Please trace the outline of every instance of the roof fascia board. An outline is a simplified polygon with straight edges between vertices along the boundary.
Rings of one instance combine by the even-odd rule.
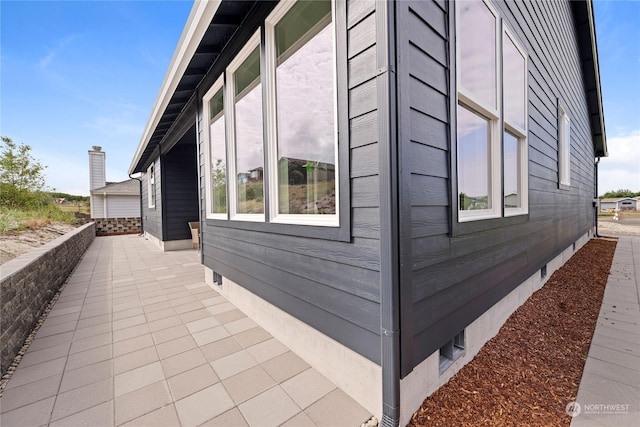
[[[587,8],[587,13],[589,25],[592,54],[595,79],[595,84],[597,95],[597,102],[599,118],[602,135],[602,150],[604,154],[604,157],[608,157],[608,149],[606,140],[606,136],[604,118],[600,77],[596,35],[595,28],[595,20],[593,10],[593,0],[588,0],[586,4]]]
[[[150,115],[138,146],[129,168],[129,174],[134,173],[137,163],[139,162],[153,132],[157,126],[163,113],[166,108],[198,46],[210,24],[222,0],[195,0],[194,4],[173,56]]]

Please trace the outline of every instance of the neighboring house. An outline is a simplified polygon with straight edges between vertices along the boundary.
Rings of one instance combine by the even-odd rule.
[[[593,204],[596,172],[593,159],[607,155],[592,7],[591,1],[503,2],[464,1],[195,2],[129,171],[143,172],[164,212],[156,228],[172,229],[167,216],[183,207],[171,201],[176,191],[165,184],[181,178],[198,188],[203,254],[207,282],[388,425],[405,424],[424,399],[467,363],[519,305],[593,235],[596,213]],[[192,156],[173,156],[181,143],[193,148]],[[189,173],[177,176],[180,158]],[[264,172],[257,180],[248,179],[258,167]]]
[[[600,199],[600,210],[604,211],[615,210],[640,210],[640,198],[632,198],[626,197],[624,198],[604,198]]]
[[[106,169],[105,165],[106,153],[98,146],[94,146],[89,152],[90,194],[90,198],[91,218],[97,219],[118,218],[140,218],[140,194],[139,181],[132,179],[120,182],[106,182]]]

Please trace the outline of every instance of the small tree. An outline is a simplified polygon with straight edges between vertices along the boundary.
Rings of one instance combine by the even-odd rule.
[[[10,207],[18,207],[40,203],[42,198],[38,197],[36,193],[44,189],[45,183],[43,172],[46,167],[32,157],[31,152],[31,147],[23,144],[16,144],[10,137],[2,136],[2,150],[0,153],[0,200],[3,205]]]

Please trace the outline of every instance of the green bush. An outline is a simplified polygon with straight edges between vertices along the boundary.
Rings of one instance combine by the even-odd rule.
[[[20,189],[9,184],[0,183],[0,206],[16,209],[37,209],[49,204],[49,198],[45,193],[37,191],[33,192],[24,189]]]

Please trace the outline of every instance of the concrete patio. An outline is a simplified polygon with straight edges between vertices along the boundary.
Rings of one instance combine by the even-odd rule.
[[[196,251],[163,252],[141,237],[128,235],[95,239],[76,269],[9,382],[0,401],[2,426],[183,426],[211,425],[222,426],[358,426],[371,416],[368,412],[208,286]]]
[[[618,241],[601,308],[581,380],[576,401],[581,407],[573,409],[577,413],[571,423],[571,427],[592,427],[607,426],[630,427],[640,425],[640,257],[640,237],[621,236]]]

